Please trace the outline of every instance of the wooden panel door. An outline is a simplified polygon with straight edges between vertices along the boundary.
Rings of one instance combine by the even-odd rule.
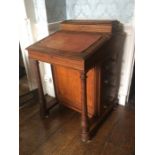
[[[81,112],[81,85],[80,72],[76,70],[69,68],[63,67],[58,65],[53,67],[53,70],[55,83],[58,101],[68,107],[80,112]],[[96,78],[95,69],[91,69],[87,74],[87,96],[88,110],[89,116],[93,116],[96,112],[95,99],[96,85],[95,87],[96,81],[95,83]]]

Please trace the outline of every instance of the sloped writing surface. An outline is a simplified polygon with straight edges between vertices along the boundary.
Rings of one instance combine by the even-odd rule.
[[[71,52],[77,52],[81,53],[94,43],[101,38],[102,35],[100,34],[92,33],[78,32],[60,31],[42,40],[39,45],[45,47],[62,51]]]

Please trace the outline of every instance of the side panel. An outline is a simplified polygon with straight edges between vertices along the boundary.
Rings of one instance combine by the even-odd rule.
[[[98,70],[100,71],[98,71],[100,75],[97,77],[101,78],[99,80],[99,88],[100,96],[98,96],[100,101],[99,108],[99,114],[101,114],[105,112],[105,111],[109,109],[110,106],[114,104],[117,98],[117,94],[118,92],[117,87],[118,83],[117,78],[116,61],[111,58],[113,57],[110,57],[99,65]]]
[[[54,68],[53,72],[54,71],[55,84],[57,89],[57,97],[60,102],[68,107],[80,112],[81,112],[81,87],[80,72],[76,70],[60,66],[57,65],[52,68]],[[96,70],[92,69],[87,73],[87,98],[88,110],[89,116],[93,116],[94,115],[96,111],[95,100],[95,88],[96,90],[95,83],[95,71]]]

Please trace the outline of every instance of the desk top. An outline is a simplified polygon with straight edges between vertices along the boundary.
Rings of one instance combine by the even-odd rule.
[[[71,67],[76,63],[76,67],[73,68],[75,68],[83,70],[85,67],[85,62],[90,60],[90,57],[94,62],[94,56],[97,62],[98,61],[97,57],[99,58],[102,52],[103,54],[104,52],[102,49],[99,54],[95,55],[94,54],[98,53],[98,49],[100,49],[105,43],[107,41],[111,38],[113,21],[78,21],[72,20],[70,21],[65,21],[60,24],[60,30],[54,33],[35,43],[27,48],[29,54],[29,58],[42,61],[49,63],[60,64],[64,61],[63,65],[66,65],[66,61]],[[70,65],[69,63],[70,60]]]
[[[100,39],[102,35],[100,34],[91,33],[79,32],[61,31],[59,31],[55,33],[44,39],[36,44],[35,46],[41,46],[45,48],[55,49],[60,51],[69,52],[80,52],[78,53],[84,52],[84,51],[98,40]]]
[[[94,48],[95,49],[99,46],[97,45],[102,43],[102,44],[110,38],[110,34],[106,33],[103,34],[99,33],[86,32],[82,32],[66,31],[63,30],[56,32],[37,42],[27,48],[29,52],[30,51],[38,51],[38,53],[43,53],[51,55],[57,55],[65,57],[71,57],[77,59],[81,58],[84,59],[84,57],[89,55],[93,50],[90,49]]]

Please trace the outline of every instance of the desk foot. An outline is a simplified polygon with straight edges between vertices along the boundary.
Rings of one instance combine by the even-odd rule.
[[[49,113],[45,115],[44,118],[47,118],[45,119],[49,118]]]
[[[105,112],[97,118],[90,123],[92,124],[90,129],[89,132],[91,138],[93,138],[95,135],[97,131],[102,124],[105,119],[106,121],[107,116],[113,111],[114,107],[116,104],[114,103],[112,104],[111,104]]]
[[[55,107],[58,103],[59,102],[55,99],[57,98],[52,98],[52,100],[48,102],[46,100],[46,108],[44,112],[42,114],[41,112],[41,117],[44,118],[49,118],[50,112],[51,109]],[[41,107],[40,112],[42,109]]]
[[[90,133],[83,133],[82,132],[81,137],[82,142],[89,142],[90,139],[89,134]]]
[[[41,110],[43,109],[40,109],[40,116],[42,119],[47,118],[49,117],[49,113],[47,109],[46,111],[42,113]]]

